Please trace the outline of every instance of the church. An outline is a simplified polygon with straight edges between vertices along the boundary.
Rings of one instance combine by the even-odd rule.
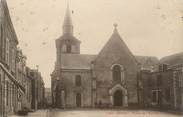
[[[156,58],[152,57],[134,56],[118,33],[117,24],[114,25],[113,33],[105,45],[100,52],[96,55],[89,55],[80,53],[80,47],[81,41],[74,36],[74,25],[73,27],[69,6],[67,6],[66,12],[63,25],[63,34],[56,41],[56,59],[55,66],[54,70],[51,75],[52,97],[52,102],[55,107],[62,108],[69,108],[106,107],[127,107],[131,105],[138,104],[137,74],[143,66],[149,67],[149,68],[156,64],[158,60]]]

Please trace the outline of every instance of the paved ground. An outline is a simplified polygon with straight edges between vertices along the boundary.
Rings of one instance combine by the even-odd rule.
[[[28,114],[27,116],[17,116],[17,115],[12,115],[7,117],[50,117],[48,116],[48,111],[47,110],[38,110],[38,111],[32,113],[32,112]],[[51,117],[51,116],[50,116]]]
[[[27,117],[181,117],[181,115],[169,114],[169,113],[153,111],[147,111],[141,110],[137,111],[121,110],[54,110],[50,111],[46,110],[40,110],[38,111],[33,113],[29,113],[28,116],[24,116]],[[9,116],[12,117],[20,117],[18,116]]]

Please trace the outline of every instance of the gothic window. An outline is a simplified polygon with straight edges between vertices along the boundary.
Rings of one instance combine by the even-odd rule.
[[[67,53],[71,53],[72,47],[71,45],[67,45],[66,50]]]
[[[121,80],[121,67],[119,65],[115,65],[112,69],[112,74],[114,83],[115,82],[120,82]]]
[[[81,76],[79,75],[77,75],[75,79],[75,82],[76,86],[81,86]]]

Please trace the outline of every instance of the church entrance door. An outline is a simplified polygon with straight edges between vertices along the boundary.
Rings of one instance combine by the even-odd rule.
[[[76,105],[77,107],[81,107],[81,95],[82,94],[78,93],[76,95]]]
[[[114,106],[123,106],[123,94],[121,90],[117,90],[114,94],[113,98],[114,100]]]

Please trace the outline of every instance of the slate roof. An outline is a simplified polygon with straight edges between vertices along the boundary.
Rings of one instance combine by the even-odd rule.
[[[2,14],[1,15],[3,14],[5,16],[3,16],[4,19],[10,27],[10,30],[11,32],[14,37],[13,40],[14,38],[16,42],[18,45],[18,39],[13,25],[10,14],[7,2],[6,0],[1,0],[0,3],[0,8],[1,6],[0,10],[2,11],[0,12]],[[3,12],[4,12],[4,14],[3,13],[2,13],[1,12]]]
[[[160,60],[161,63],[169,64],[170,65],[174,65],[183,64],[183,52],[175,54],[168,56],[164,57],[161,59]]]
[[[61,67],[63,69],[87,69],[87,70],[91,69],[91,62],[95,59],[97,55],[93,55],[81,54],[62,54],[61,57],[61,64],[62,62]]]
[[[61,64],[62,62],[61,67],[63,69],[84,69],[88,70],[91,69],[91,62],[95,60],[97,56],[97,55],[80,54],[62,54],[61,59]],[[149,61],[151,65],[158,65],[159,63],[159,61],[157,57],[149,56],[135,56],[135,57],[138,62],[139,63],[144,66],[144,65],[148,65],[148,63]]]
[[[139,64],[144,65],[150,64],[157,65],[159,64],[159,59],[157,57],[153,56],[135,56],[135,57]]]
[[[122,58],[124,59],[128,60],[127,59],[132,62],[136,64],[136,66],[138,62],[137,61],[128,47],[125,42],[120,35],[114,23],[114,27],[115,27],[113,31],[113,33],[107,42],[99,53],[96,59],[96,61],[105,59],[105,57],[110,56],[120,55],[121,53],[121,55],[124,54],[122,55],[126,57]],[[121,57],[122,57],[122,56],[118,56]]]

